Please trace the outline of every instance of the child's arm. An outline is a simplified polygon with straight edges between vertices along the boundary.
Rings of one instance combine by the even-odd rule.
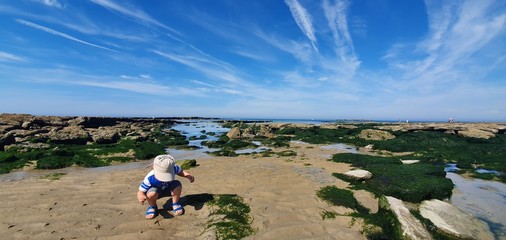
[[[140,185],[137,193],[137,197],[138,201],[140,204],[144,204],[144,203],[147,199],[146,193],[151,186],[151,184],[149,180],[149,176],[154,173],[151,172],[147,174]]]
[[[194,176],[187,172],[183,170],[182,170],[176,175],[182,176],[180,177],[184,177],[188,179],[189,179],[190,182],[194,182]]]
[[[147,196],[146,198],[146,193],[140,190],[137,193],[137,197],[138,201],[140,204],[144,204],[145,200],[146,202]]]

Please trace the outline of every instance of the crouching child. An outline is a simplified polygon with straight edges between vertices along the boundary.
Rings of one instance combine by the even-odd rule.
[[[158,214],[157,200],[162,197],[171,196],[172,198],[172,205],[173,213],[175,216],[182,215],[186,212],[183,207],[179,202],[182,190],[182,186],[181,182],[175,179],[175,175],[187,178],[190,182],[194,182],[194,177],[189,173],[181,169],[181,167],[175,164],[174,158],[170,155],[158,155],[153,162],[153,169],[145,177],[139,187],[137,194],[138,203],[143,204],[146,200],[149,205],[145,214],[146,219],[154,219]]]

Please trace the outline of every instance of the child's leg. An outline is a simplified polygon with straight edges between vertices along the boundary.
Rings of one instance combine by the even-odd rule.
[[[174,185],[173,184],[171,193],[172,199],[172,203],[173,213],[176,215],[180,215],[184,214],[184,210],[182,206],[179,202],[182,190],[182,185],[179,181],[175,180]]]
[[[182,190],[182,186],[180,184],[179,186],[173,189],[171,193],[172,197],[172,203],[175,204],[173,203],[178,203],[181,195]]]
[[[147,197],[147,201],[149,205],[154,207],[157,206],[156,202],[158,198],[158,194],[155,189],[155,191],[148,191],[146,195]]]
[[[153,219],[157,214],[157,210],[158,210],[156,202],[158,198],[158,194],[156,190],[156,188],[152,188],[146,193],[147,199],[149,206],[145,216],[147,220],[148,219]]]

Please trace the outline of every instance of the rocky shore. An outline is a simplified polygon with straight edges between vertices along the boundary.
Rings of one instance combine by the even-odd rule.
[[[123,170],[116,169],[96,171],[92,169],[81,169],[68,171],[56,180],[33,178],[4,182],[0,186],[0,197],[6,201],[0,207],[0,214],[4,217],[0,224],[0,235],[15,239],[105,238],[122,239],[128,238],[143,239],[161,238],[196,239],[215,239],[216,235],[203,227],[210,217],[210,208],[198,197],[216,194],[234,194],[240,196],[251,207],[252,223],[255,233],[248,239],[302,239],[306,238],[331,239],[365,239],[367,234],[374,234],[376,226],[371,228],[365,219],[350,216],[355,210],[346,206],[329,204],[315,197],[317,190],[330,185],[352,192],[359,204],[367,208],[370,214],[382,214],[385,210],[395,215],[399,233],[406,239],[431,239],[433,229],[413,215],[411,211],[417,211],[445,236],[449,235],[455,238],[488,239],[504,239],[504,235],[493,235],[486,224],[471,216],[464,214],[444,201],[434,199],[413,203],[390,196],[378,197],[367,191],[353,188],[353,183],[337,178],[336,174],[359,176],[356,182],[362,184],[379,177],[347,163],[329,161],[328,156],[344,152],[337,149],[322,148],[322,145],[292,141],[287,145],[271,147],[274,152],[290,151],[295,154],[274,157],[258,154],[197,159],[199,166],[191,170],[197,180],[193,185],[185,182],[184,203],[188,213],[184,216],[175,218],[165,205],[160,217],[154,221],[146,221],[142,215],[145,206],[136,205],[135,192],[146,171],[145,167]],[[177,120],[169,118],[53,117],[18,114],[0,114],[0,150],[5,151],[10,150],[47,149],[51,144],[88,145],[117,143],[120,139],[129,138],[141,142],[162,128],[172,124]],[[370,142],[395,139],[393,132],[431,131],[462,137],[488,139],[506,132],[506,123],[416,123],[386,124],[380,123],[371,128],[359,129],[353,137]],[[232,127],[226,135],[234,140],[277,139],[276,132],[293,128],[308,129],[358,129],[357,124],[336,123],[320,125],[264,122],[260,123],[249,123],[249,127]],[[405,160],[400,168],[421,164],[419,160]],[[19,208],[30,208],[30,214],[19,214]],[[336,214],[330,219],[324,219],[324,214]],[[370,154],[365,148],[361,148],[363,154]],[[19,200],[18,192],[23,192],[24,196]]]
[[[48,145],[43,144],[48,140],[54,143],[70,144],[97,143],[113,143],[126,136],[139,137],[147,137],[153,129],[162,126],[167,126],[174,123],[175,118],[125,118],[103,117],[82,117],[37,116],[26,114],[0,114],[0,151],[11,145],[24,146],[28,148],[43,148]],[[400,123],[398,124],[379,124],[378,129],[394,131],[435,131],[467,137],[483,138],[487,139],[496,135],[506,132],[506,123]],[[310,124],[274,123],[263,122],[258,124],[260,128],[260,132],[254,133],[249,130],[232,129],[228,136],[232,138],[245,138],[257,136],[273,137],[273,131],[285,128],[307,128],[315,126]],[[390,139],[394,136],[385,131],[368,129],[360,135],[363,139],[378,140]],[[349,128],[356,128],[355,124],[347,124],[333,123],[318,125],[318,127],[330,129]]]
[[[36,116],[25,114],[0,114],[0,151],[10,147],[44,148],[49,146],[44,142],[51,141],[52,143],[71,144],[86,144],[95,143],[99,144],[114,143],[123,137],[144,138],[148,136],[153,129],[166,125],[171,125],[173,121],[167,118],[122,118],[100,117],[70,117],[48,116]]]

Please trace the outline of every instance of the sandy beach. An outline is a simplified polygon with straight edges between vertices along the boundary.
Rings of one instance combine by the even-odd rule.
[[[153,220],[143,219],[146,207],[137,203],[135,194],[142,179],[149,169],[145,168],[143,164],[136,164],[134,168],[72,169],[58,181],[34,177],[13,181],[2,181],[0,187],[0,198],[3,202],[0,206],[0,233],[2,238],[13,239],[214,239],[213,232],[205,229],[209,216],[209,208],[204,203],[208,194],[238,194],[251,207],[252,225],[256,232],[248,239],[365,239],[360,232],[361,227],[358,221],[352,224],[352,217],[344,216],[322,220],[321,213],[325,210],[330,210],[340,213],[348,213],[349,209],[331,206],[316,197],[315,191],[324,186],[335,185],[342,189],[348,184],[331,176],[333,172],[344,172],[350,169],[348,165],[329,162],[328,157],[340,150],[334,149],[325,149],[315,145],[292,143],[291,149],[297,152],[297,157],[254,157],[253,155],[230,158],[226,157],[217,157],[197,159],[199,166],[190,170],[197,180],[191,185],[187,179],[181,179],[183,183],[183,195],[182,202],[186,210],[186,215],[173,217],[166,204],[157,218]],[[355,194],[358,200],[373,211],[377,211],[377,202],[369,193],[360,191]],[[170,198],[162,198],[158,202],[160,209]]]
[[[0,187],[1,235],[9,239],[202,239],[213,239],[213,233],[205,229],[209,214],[208,206],[197,200],[208,194],[238,194],[251,207],[252,225],[256,232],[249,239],[364,239],[360,232],[360,223],[351,224],[353,218],[345,216],[323,220],[320,214],[324,210],[332,210],[339,213],[348,213],[349,209],[331,206],[316,197],[315,191],[324,186],[335,185],[343,189],[348,185],[330,175],[334,172],[344,172],[350,169],[347,165],[328,162],[328,156],[339,151],[335,149],[324,149],[316,145],[300,144],[292,143],[291,149],[297,152],[297,157],[266,157],[242,156],[233,158],[221,157],[197,159],[199,166],[190,170],[197,180],[192,184],[183,178],[183,203],[187,212],[184,216],[173,217],[166,206],[155,220],[144,220],[145,206],[138,204],[135,195],[140,182],[149,169],[140,164],[136,168],[72,169],[59,180],[42,179],[34,177],[13,181],[3,181]],[[357,192],[356,196],[361,203],[375,211],[377,210],[377,202],[368,192]],[[170,198],[161,198],[158,203],[161,208]]]

